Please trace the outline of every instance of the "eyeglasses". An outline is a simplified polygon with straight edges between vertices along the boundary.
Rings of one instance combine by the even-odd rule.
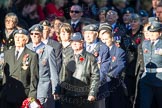
[[[39,35],[41,33],[30,33],[30,35]]]
[[[70,13],[76,13],[77,14],[81,12],[82,11],[74,10],[70,10]]]

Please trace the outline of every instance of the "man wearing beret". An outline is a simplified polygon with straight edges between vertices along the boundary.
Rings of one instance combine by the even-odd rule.
[[[162,24],[156,21],[155,21],[153,22],[152,22],[151,26],[148,27],[148,30],[151,32],[150,41],[143,41],[142,45],[144,61],[144,72],[141,77],[140,84],[140,108],[151,108],[151,105],[153,101],[154,98],[155,102],[156,100],[157,106],[156,108],[162,108],[162,102],[161,104],[162,98],[162,62],[162,40],[158,37],[160,37],[162,28]]]
[[[38,61],[37,54],[33,52],[27,48],[25,46],[29,39],[27,30],[21,29],[19,30],[17,30],[13,33],[14,37],[15,47],[11,48],[11,49],[4,52],[4,74],[3,83],[4,87],[2,93],[2,102],[3,102],[1,107],[4,108],[20,108],[23,101],[24,100],[28,97],[31,97],[36,98],[37,93],[38,77],[38,67],[37,63]]]
[[[27,47],[38,54],[39,58],[39,80],[37,92],[37,97],[40,101],[44,108],[53,108],[54,106],[54,102],[51,100],[55,98],[54,97],[56,92],[56,88],[58,81],[58,73],[57,68],[56,59],[55,55],[54,50],[51,46],[45,45],[41,40],[43,33],[42,35],[43,28],[44,27],[39,24],[35,24],[29,29],[30,33],[30,35],[32,42],[28,44],[27,43]],[[51,101],[53,102],[50,102]]]
[[[62,89],[62,93],[60,93],[64,96],[62,98],[63,104],[62,108],[95,108],[96,102],[93,101],[95,101],[98,90],[100,74],[99,75],[99,70],[97,64],[96,58],[92,54],[88,53],[85,49],[83,49],[84,44],[82,35],[78,32],[76,34],[75,32],[71,38],[71,45],[74,52],[74,53],[66,57],[63,61],[65,67],[63,67],[61,71],[59,76],[60,78],[60,85]]]
[[[49,37],[50,29],[51,25],[49,21],[47,20],[43,20],[45,21],[41,21],[40,23],[43,27],[43,34],[42,39],[41,39],[43,43],[48,45],[54,48],[55,52],[56,60],[57,64],[58,72],[60,72],[61,66],[61,62],[62,60],[61,55],[62,57],[61,52],[61,44],[58,42],[50,38]]]

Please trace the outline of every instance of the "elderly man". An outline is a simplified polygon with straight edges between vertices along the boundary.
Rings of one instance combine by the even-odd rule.
[[[4,55],[4,74],[3,83],[4,87],[2,93],[2,102],[3,102],[1,107],[4,108],[20,108],[22,103],[24,99],[28,97],[32,97],[36,98],[37,93],[38,75],[38,67],[37,63],[38,61],[36,53],[33,52],[27,48],[25,46],[29,39],[27,30],[21,29],[19,30],[17,30],[13,33],[15,45],[16,46],[11,49],[6,51]]]
[[[54,95],[55,97],[57,82],[58,84],[58,74],[56,60],[54,50],[53,48],[47,45],[46,45],[41,41],[43,28],[41,25],[37,24],[35,25],[34,25],[29,29],[30,33],[30,38],[31,36],[32,43],[27,44],[27,47],[38,54],[39,58],[39,80],[37,92],[37,97],[40,101],[44,108],[49,108],[54,107],[54,103],[47,103],[52,100]]]
[[[99,70],[97,64],[96,59],[93,55],[89,53],[85,50],[83,48],[84,44],[82,36],[79,32],[76,32],[71,38],[71,45],[74,52],[66,57],[63,61],[63,65],[64,64],[60,73],[60,80],[62,91],[62,96],[63,94],[62,101],[63,99],[63,104],[62,108],[94,108],[96,102],[93,101],[95,101],[98,90],[99,82]]]
[[[155,108],[162,108],[162,102],[161,104],[162,96],[162,60],[162,40],[159,38],[161,34],[162,24],[156,21],[153,22],[152,22],[151,26],[148,27],[148,30],[151,32],[150,41],[143,41],[142,47],[144,60],[144,71],[141,77],[140,84],[140,108],[151,108],[151,104],[152,104],[154,97],[157,104],[157,107]]]

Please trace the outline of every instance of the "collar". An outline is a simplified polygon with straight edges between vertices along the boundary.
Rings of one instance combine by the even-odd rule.
[[[80,19],[76,20],[75,22],[71,20],[71,25],[74,24],[76,25],[80,20]]]
[[[43,44],[47,44],[49,39],[49,37],[41,42],[45,43]]]

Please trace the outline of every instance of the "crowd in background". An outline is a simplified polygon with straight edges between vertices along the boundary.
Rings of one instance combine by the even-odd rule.
[[[162,28],[161,24],[162,22],[162,0],[93,0],[5,0],[0,2],[0,54],[1,52],[0,59],[4,56],[3,52],[12,48],[15,44],[14,39],[15,31],[25,29],[31,33],[36,34],[37,32],[31,32],[38,28],[38,33],[42,33],[41,41],[46,44],[48,39],[52,40],[50,46],[56,51],[52,52],[55,53],[55,58],[57,66],[52,69],[57,70],[58,76],[56,79],[58,78],[61,82],[65,80],[66,76],[64,72],[66,70],[64,61],[70,56],[73,52],[70,45],[71,43],[71,37],[73,34],[81,36],[84,40],[84,47],[86,51],[93,54],[96,58],[100,73],[100,79],[100,81],[108,70],[111,72],[108,75],[112,81],[108,86],[113,88],[113,92],[101,99],[97,99],[100,101],[95,108],[143,108],[139,106],[141,106],[139,85],[141,76],[144,71],[145,73],[142,45],[143,40],[150,40],[150,37],[147,38],[148,34],[149,36],[148,27],[153,26],[158,29],[152,30],[161,34]],[[158,102],[156,96],[154,96],[155,101],[150,99],[151,106],[154,108],[161,108]],[[61,108],[61,101],[56,101],[54,106],[57,108]],[[29,49],[32,49],[29,42],[33,43],[33,39],[31,36],[28,43]],[[115,58],[120,58],[118,63],[114,65]],[[91,48],[97,45],[99,45],[96,50]],[[41,100],[41,98],[37,98],[42,102],[40,103],[45,103],[45,100]],[[116,50],[112,50],[112,45],[115,45]],[[99,91],[98,95],[102,90],[101,89],[106,89],[101,87]],[[114,75],[113,71],[118,71]],[[64,108],[68,104],[64,104],[63,107]],[[72,39],[72,41],[76,41],[77,39]],[[60,96],[55,95],[57,99]],[[1,85],[0,91],[3,87]],[[0,73],[1,77],[3,72]],[[73,67],[72,63],[70,67]],[[150,108],[148,105],[146,108]],[[41,29],[40,24],[43,28]],[[25,30],[23,33],[26,34]],[[78,39],[79,41],[83,39]],[[103,100],[104,102],[104,107],[103,104]],[[91,47],[89,50],[89,46]],[[111,59],[109,63],[110,57]]]

